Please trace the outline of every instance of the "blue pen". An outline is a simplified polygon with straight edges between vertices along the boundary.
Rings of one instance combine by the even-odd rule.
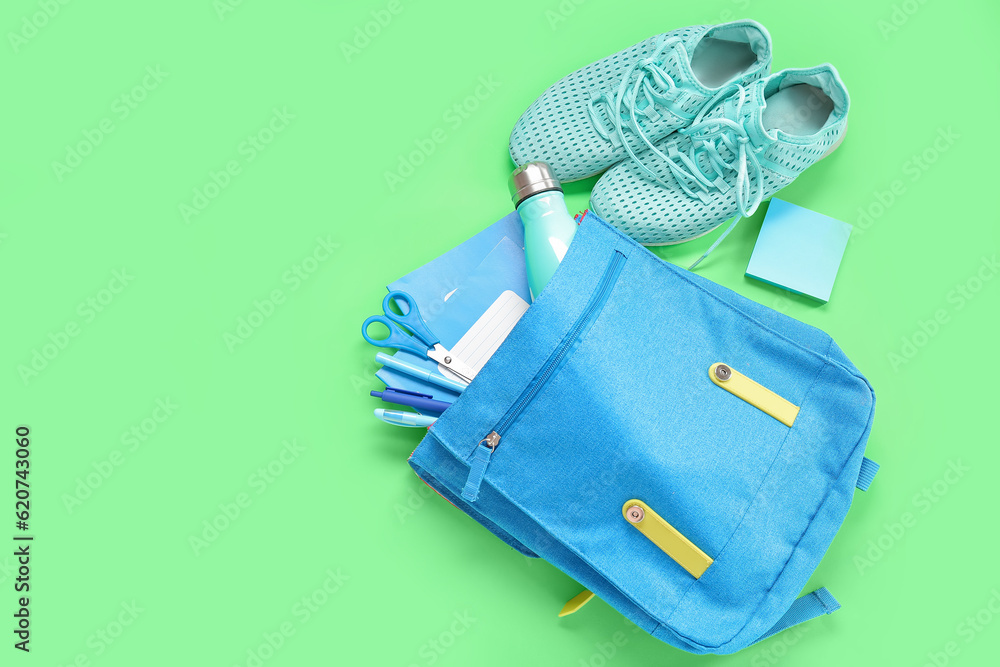
[[[444,412],[447,408],[451,406],[449,402],[434,400],[430,394],[424,394],[406,390],[388,387],[383,391],[371,391],[370,395],[374,397],[380,398],[385,402],[408,406],[420,411]]]
[[[376,354],[376,361],[390,368],[411,376],[437,385],[451,390],[457,393],[462,393],[468,386],[466,383],[450,379],[444,376],[396,359],[395,357],[380,352]]]
[[[423,415],[411,412],[380,409],[374,409],[375,416],[386,423],[407,427],[426,427],[431,425],[438,418]]]

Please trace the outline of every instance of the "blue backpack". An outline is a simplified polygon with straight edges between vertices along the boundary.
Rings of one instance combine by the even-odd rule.
[[[856,488],[866,489],[878,467],[863,456],[876,405],[872,388],[828,335],[662,260],[593,215],[588,213],[555,276],[466,391],[430,429],[408,461],[418,476],[521,554],[545,558],[657,638],[691,653],[733,653],[804,620],[836,610],[840,604],[823,588],[796,599],[842,524]],[[568,605],[567,613],[590,598],[587,591]]]

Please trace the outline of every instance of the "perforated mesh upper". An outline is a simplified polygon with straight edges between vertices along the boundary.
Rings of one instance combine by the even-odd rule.
[[[639,158],[669,187],[663,186],[647,174],[633,161],[622,162],[608,170],[597,183],[591,195],[590,207],[597,215],[614,224],[631,237],[645,245],[662,245],[679,243],[701,236],[739,214],[735,187],[730,187],[727,192],[711,191],[708,204],[690,196],[677,184],[677,180],[664,162],[651,153],[647,153]],[[762,166],[762,182],[753,184],[752,196],[762,189],[765,200],[793,181],[795,177],[825,155],[841,138],[846,128],[846,107],[814,136],[790,137],[778,131],[776,141],[759,154]],[[693,141],[684,134],[676,133],[655,145],[664,154],[672,146],[682,153],[687,153]],[[753,105],[745,112],[759,122],[764,81],[752,84],[758,88],[748,105]],[[721,103],[704,117],[711,118],[722,115],[727,103],[732,109],[732,98]],[[726,161],[734,160],[734,155],[723,146],[719,151]],[[735,184],[735,175],[730,171],[725,177],[730,186]]]
[[[649,38],[631,47],[589,65],[561,79],[542,94],[519,118],[510,136],[509,150],[515,165],[541,159],[549,164],[560,181],[569,182],[597,174],[628,155],[626,149],[601,136],[594,127],[588,109],[592,91],[596,93],[606,92],[614,98],[622,79],[634,64],[652,55],[663,40],[673,37],[681,39],[687,52],[686,62],[679,62],[679,56],[671,50],[665,51],[663,67],[675,81],[678,87],[671,96],[671,102],[682,115],[657,106],[660,118],[654,121],[639,115],[639,125],[651,141],[657,141],[689,122],[685,119],[697,114],[714,91],[703,86],[690,72],[690,55],[704,33],[714,27],[702,25],[684,28]],[[750,81],[768,73],[770,60],[770,48],[766,49],[759,66],[751,67],[740,80]],[[645,145],[630,129],[626,129],[626,140],[636,154],[646,149]]]

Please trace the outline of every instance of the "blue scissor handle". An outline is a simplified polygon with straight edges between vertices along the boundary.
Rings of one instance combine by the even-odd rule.
[[[402,291],[391,291],[385,296],[382,306],[386,317],[409,330],[427,345],[427,350],[432,348],[440,341],[430,329],[422,317],[416,303],[411,295]],[[399,315],[392,311],[390,307],[394,301],[403,301],[407,307],[403,315]]]
[[[372,345],[411,352],[427,360],[427,352],[429,348],[416,338],[406,333],[396,324],[386,316],[377,315],[367,318],[364,322],[362,328],[362,334],[365,340]],[[368,327],[375,322],[382,324],[389,330],[389,337],[379,340],[371,338],[367,332]]]

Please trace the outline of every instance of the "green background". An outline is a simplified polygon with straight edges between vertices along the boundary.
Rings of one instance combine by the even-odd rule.
[[[995,355],[1000,287],[994,265],[1000,239],[995,209],[1000,8],[992,0],[811,3],[747,0],[688,2],[290,2],[190,0],[168,4],[11,0],[0,11],[4,130],[0,136],[0,269],[3,327],[0,406],[7,453],[0,457],[2,534],[14,535],[14,429],[21,423],[32,429],[32,652],[15,651],[8,625],[15,608],[13,545],[0,549],[1,665],[247,665],[270,633],[292,629],[276,651],[263,650],[266,665],[926,664],[929,653],[957,665],[992,665],[1000,647],[1000,621],[981,611],[1000,587],[995,526],[998,452]],[[555,612],[581,587],[553,567],[520,556],[424,487],[405,464],[420,435],[372,419],[375,350],[358,336],[360,321],[376,311],[387,283],[449,249],[508,212],[506,138],[517,116],[556,78],[655,33],[747,16],[765,23],[775,41],[774,69],[834,62],[853,96],[850,129],[842,147],[783,191],[782,198],[856,225],[830,303],[822,306],[742,276],[764,213],[744,222],[699,271],[724,286],[830,332],[877,389],[878,409],[868,451],[884,468],[869,493],[861,495],[810,585],[828,585],[844,609],[733,656],[697,658],[638,633],[602,600],[563,620]],[[385,177],[435,131],[444,140],[397,184]],[[282,299],[244,341],[226,339],[276,289]],[[699,255],[715,235],[656,254],[682,264]],[[583,209],[592,181],[566,186],[571,210]],[[203,545],[206,521],[224,526],[240,500],[239,515]],[[468,102],[483,78],[496,89]],[[79,161],[66,153],[83,142]]]

